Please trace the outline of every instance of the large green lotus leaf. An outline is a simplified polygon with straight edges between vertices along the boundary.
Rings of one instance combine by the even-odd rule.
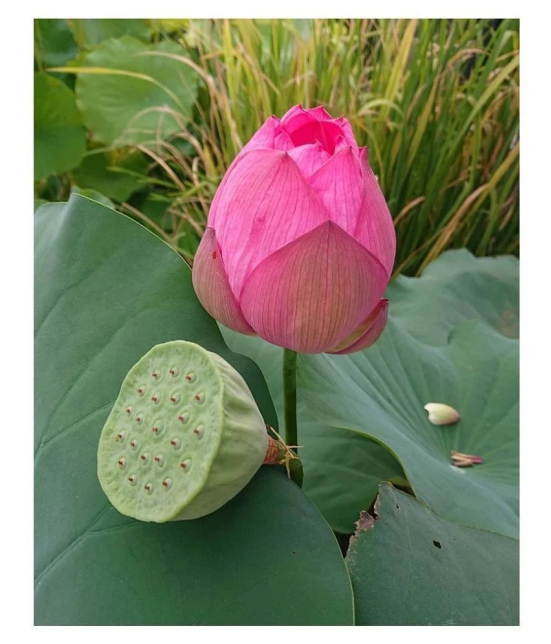
[[[37,72],[34,76],[34,176],[35,180],[46,178],[50,174],[64,172],[70,170],[78,165],[86,149],[86,133],[76,106],[74,93],[60,80],[48,74]]]
[[[35,56],[40,63],[41,68],[52,66],[56,66],[63,65],[77,56],[78,52],[78,47],[66,19],[34,19],[34,32]]]
[[[346,560],[351,574],[354,592],[357,625],[519,625],[519,549],[517,540],[487,531],[455,524],[439,517],[413,498],[394,489],[389,484],[382,484],[377,506],[378,518],[368,529],[359,531],[358,536],[352,539]]]
[[[280,467],[264,466],[245,490],[221,510],[200,520],[148,525],[123,516],[113,509],[101,489],[96,474],[96,455],[100,432],[128,369],[153,345],[176,339],[192,340],[223,356],[244,375],[268,424],[278,423],[261,371],[247,358],[233,354],[226,347],[214,321],[205,313],[194,295],[188,266],[169,246],[129,218],[84,197],[73,195],[68,204],[47,204],[36,213],[35,458],[35,510],[36,622],[40,624],[351,624],[353,612],[350,582],[337,542],[320,514]]]
[[[299,398],[297,406],[299,454],[304,468],[304,478],[303,489],[318,508],[335,531],[347,534],[353,532],[360,510],[369,508],[375,499],[380,481],[390,481],[397,484],[407,485],[402,469],[396,460],[387,449],[360,433],[328,425],[314,416]],[[259,338],[236,333],[220,325],[222,333],[230,349],[252,358],[261,369],[268,384],[282,427],[283,419],[282,363],[283,350]]]
[[[109,38],[115,38],[127,35],[132,36],[143,41],[147,41],[150,37],[152,31],[150,26],[146,20],[142,19],[71,19],[70,22],[75,37],[83,48],[90,48]]]
[[[361,431],[386,445],[398,458],[417,497],[430,508],[449,520],[514,536],[518,529],[518,341],[506,338],[478,320],[468,320],[451,331],[449,345],[432,347],[417,340],[391,318],[384,333],[375,345],[364,351],[345,356],[315,355],[299,356],[298,381],[301,397],[314,415],[330,425]],[[424,406],[430,402],[445,403],[458,410],[462,419],[455,425],[435,426],[429,422]],[[451,450],[482,456],[484,464],[465,468],[451,466]]]
[[[81,164],[73,173],[74,180],[80,188],[96,190],[107,196],[120,202],[126,201],[132,193],[145,185],[148,164],[144,155],[139,152],[133,152],[119,160],[115,153],[93,153],[86,155]]]
[[[78,73],[76,88],[77,102],[85,123],[98,141],[108,144],[122,146],[126,144],[147,143],[152,144],[183,128],[183,118],[188,116],[197,95],[197,75],[190,67],[176,57],[183,57],[184,51],[176,42],[166,41],[156,44],[145,44],[129,36],[104,41],[85,56],[83,66],[65,70]]]
[[[445,344],[449,333],[454,326],[468,319],[480,319],[507,337],[518,338],[519,324],[519,260],[511,255],[494,258],[476,258],[466,249],[447,251],[427,267],[420,278],[398,276],[389,287],[386,295],[390,300],[390,313],[393,319],[400,321],[403,328],[419,339],[431,345]]]

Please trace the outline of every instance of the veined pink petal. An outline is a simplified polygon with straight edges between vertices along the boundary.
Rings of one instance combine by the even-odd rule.
[[[302,105],[295,105],[288,110],[281,118],[280,120],[283,125],[298,116],[307,114],[307,112]]]
[[[207,228],[204,233],[195,256],[192,273],[192,280],[195,291],[200,302],[210,315],[223,324],[231,329],[244,334],[255,335],[254,331],[246,321],[236,300],[230,288],[225,272],[221,255],[216,240],[216,234],[213,228]]]
[[[374,254],[385,267],[390,278],[394,263],[396,248],[396,236],[392,217],[378,182],[369,165],[365,148],[362,148],[360,158],[363,174],[363,198],[361,203],[354,237]]]
[[[278,118],[274,116],[270,116],[242,149],[239,154],[243,154],[254,149],[274,149],[274,140],[280,129],[280,122]]]
[[[365,349],[376,342],[385,328],[388,317],[388,311],[389,299],[382,299],[372,312],[368,316],[350,335],[326,353],[337,354],[339,355],[351,353]]]
[[[329,218],[323,205],[315,193],[307,184],[296,164],[287,153],[275,150],[253,150],[245,155],[232,171],[222,187],[218,190],[215,217],[218,244],[223,251],[225,267],[231,289],[239,300],[242,287],[246,278],[257,265],[270,254],[296,238],[318,226]]]
[[[289,151],[295,148],[295,147],[291,139],[285,130],[281,128],[278,134],[276,134],[274,141],[274,148],[278,150]]]
[[[374,308],[381,297],[387,284],[386,271],[379,261],[335,223],[328,221],[270,255],[251,274],[244,286],[239,300],[244,316],[259,335],[271,343],[305,353],[319,353],[334,347],[354,330],[368,311]]]
[[[344,117],[339,117],[335,121],[341,129],[344,137],[349,145],[358,153],[359,149],[354,134],[353,129],[349,121]]]
[[[336,121],[326,110],[324,106],[317,106],[317,107],[309,109],[308,112],[315,117],[318,121]]]
[[[309,183],[318,195],[329,213],[331,219],[352,236],[354,236],[363,196],[363,184],[359,159],[349,145],[336,153],[318,170],[309,178]]]
[[[329,154],[318,142],[314,144],[303,145],[293,149],[289,152],[289,156],[294,160],[304,177],[307,178],[317,170],[327,161],[331,158]]]

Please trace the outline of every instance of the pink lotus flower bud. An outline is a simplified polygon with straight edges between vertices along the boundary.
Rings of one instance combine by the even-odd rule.
[[[296,105],[280,119],[273,116],[267,120],[233,161],[218,189],[209,212],[207,227],[194,261],[193,284],[199,299],[209,313],[227,327],[245,334],[257,334],[271,343],[303,353],[331,352],[341,354],[362,350],[375,342],[387,324],[388,300],[381,299],[392,273],[396,242],[392,218],[378,183],[368,163],[366,148],[358,148],[350,123],[343,117],[334,119],[321,107],[306,110]]]

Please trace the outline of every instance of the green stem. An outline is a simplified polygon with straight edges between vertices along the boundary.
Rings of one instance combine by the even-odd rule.
[[[290,446],[292,445],[296,446],[298,441],[297,432],[296,393],[296,375],[297,353],[288,349],[284,349],[283,362],[283,383],[284,405],[285,437],[286,444]],[[298,453],[295,447],[293,452]]]

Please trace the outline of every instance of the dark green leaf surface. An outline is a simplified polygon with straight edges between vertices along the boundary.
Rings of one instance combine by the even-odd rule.
[[[518,338],[519,322],[519,260],[512,256],[476,258],[466,249],[447,251],[427,267],[420,278],[398,276],[388,288],[386,295],[390,300],[390,314],[394,320],[399,320],[402,328],[429,345],[445,344],[449,333],[457,324],[470,319],[480,319],[506,337]]]
[[[133,143],[147,143],[151,145],[177,131],[182,129],[182,117],[188,116],[196,98],[197,88],[197,75],[187,64],[173,57],[184,57],[185,51],[173,41],[167,41],[157,44],[145,44],[129,36],[104,41],[85,57],[83,67],[94,68],[100,72],[79,72],[76,85],[77,102],[86,125],[100,142],[121,146]]]
[[[151,29],[147,21],[142,19],[71,19],[71,25],[72,29],[78,41],[83,48],[89,48],[94,46],[109,38],[115,38],[128,35],[144,41],[148,40],[151,34]]]
[[[413,498],[394,489],[389,484],[382,484],[378,504],[378,518],[370,529],[360,531],[358,537],[352,539],[347,559],[354,589],[357,625],[519,625],[519,549],[517,540],[490,532],[454,524],[439,517]]]
[[[148,164],[145,156],[137,151],[120,160],[107,153],[93,153],[86,156],[81,164],[73,173],[74,180],[80,188],[94,189],[111,198],[121,202],[125,201],[135,191],[143,187]]]
[[[353,614],[350,581],[337,544],[327,524],[297,486],[278,468],[263,467],[246,489],[221,510],[203,519],[158,525],[141,523],[116,513],[103,493],[96,476],[96,453],[100,433],[126,372],[152,345],[180,338],[197,342],[227,359],[246,379],[266,421],[274,426],[278,422],[264,380],[254,363],[227,350],[214,321],[205,313],[194,295],[188,267],[170,247],[130,219],[83,197],[74,194],[68,204],[43,205],[36,214],[35,457],[35,619],[37,624],[352,624]]]
[[[34,19],[34,32],[35,56],[40,63],[41,68],[53,67],[63,65],[77,56],[78,52],[78,47],[66,19]]]
[[[298,422],[299,452],[305,475],[303,489],[318,508],[335,531],[347,534],[354,530],[354,525],[362,509],[368,509],[375,499],[380,481],[384,480],[407,485],[401,466],[388,450],[360,433],[328,425],[315,417],[300,399],[297,406]],[[261,369],[268,384],[281,424],[283,419],[282,364],[283,350],[257,337],[241,335],[221,326],[222,333],[230,349],[252,358]]]
[[[70,170],[78,165],[86,148],[86,133],[76,106],[73,92],[60,80],[48,74],[38,72],[34,77],[34,176],[35,180],[46,178],[50,174],[64,172]]]
[[[386,445],[398,458],[417,497],[434,511],[449,520],[514,536],[518,530],[518,341],[506,338],[480,322],[470,320],[455,328],[447,346],[431,347],[415,339],[391,318],[384,333],[375,345],[364,351],[346,356],[315,355],[299,356],[298,381],[302,398],[315,416],[334,426],[358,430]],[[424,407],[429,402],[445,403],[458,410],[462,419],[454,426],[434,426],[429,422]],[[452,450],[484,457],[484,464],[469,468],[458,468],[450,464]]]

